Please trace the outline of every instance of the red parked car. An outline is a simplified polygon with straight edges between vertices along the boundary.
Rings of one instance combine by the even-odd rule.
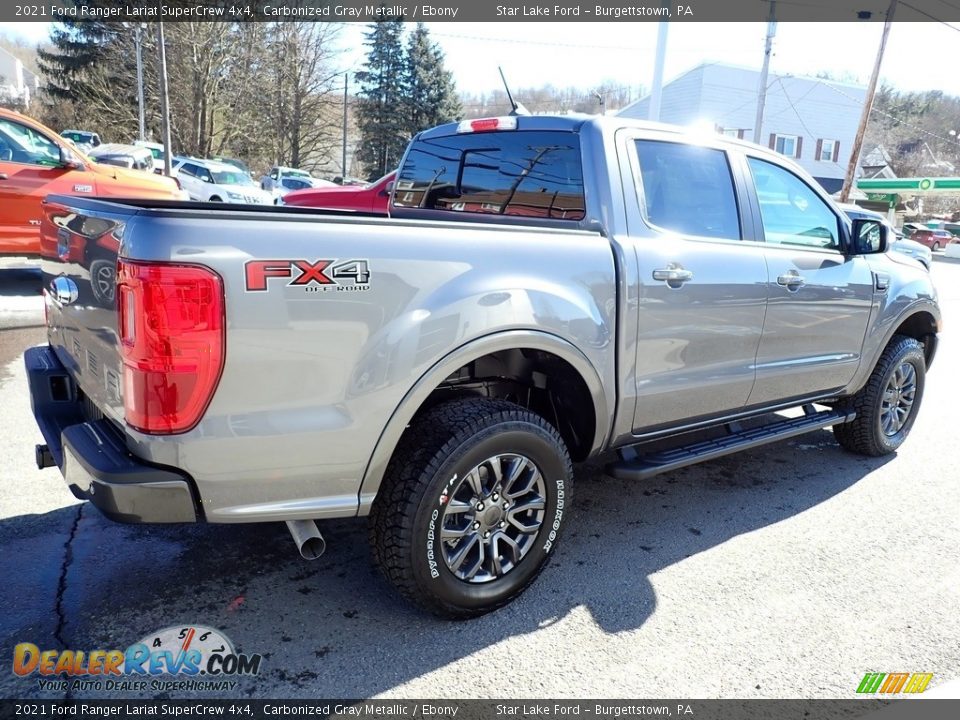
[[[312,188],[291,191],[282,197],[280,204],[284,205],[346,210],[384,215],[388,215],[388,202],[397,171],[393,171],[374,182],[367,185]]]
[[[946,230],[918,230],[910,235],[908,239],[922,244],[934,251],[944,248],[956,237]]]

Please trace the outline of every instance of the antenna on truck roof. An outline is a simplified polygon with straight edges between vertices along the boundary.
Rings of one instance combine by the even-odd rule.
[[[511,116],[530,115],[530,112],[518,101],[514,100],[501,66],[497,66],[506,91],[507,96],[512,108],[510,114]]]

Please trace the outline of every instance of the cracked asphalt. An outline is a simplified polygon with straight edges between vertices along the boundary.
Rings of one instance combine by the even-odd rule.
[[[37,471],[32,448],[41,439],[31,416],[22,361],[23,349],[45,341],[37,272],[0,268],[0,697],[63,697],[39,688],[36,677],[16,678],[9,665],[15,643],[30,642],[44,648],[122,648],[164,627],[199,623],[225,632],[242,652],[263,654],[261,675],[242,681],[231,697],[535,698],[780,697],[851,698],[865,672],[933,672],[929,692],[957,696],[960,662],[960,465],[957,454],[960,348],[953,319],[960,317],[960,265],[938,256],[933,269],[947,324],[913,435],[894,458],[867,459],[842,452],[825,431],[634,484],[604,477],[600,461],[580,467],[564,541],[541,579],[513,605],[478,620],[451,624],[422,615],[396,598],[370,565],[363,520],[325,523],[328,552],[313,564],[300,559],[283,525],[122,526],[73,499],[56,470]]]

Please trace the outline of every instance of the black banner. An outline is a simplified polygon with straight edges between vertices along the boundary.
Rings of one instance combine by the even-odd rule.
[[[151,0],[5,0],[0,6],[0,22],[48,22],[66,19],[78,20],[158,22],[211,21],[310,21],[369,22],[392,18],[430,22],[544,22],[629,22],[658,21],[684,22],[765,21],[770,17],[771,5],[775,5],[775,16],[778,21],[820,21],[843,22],[884,21],[891,4],[890,0],[656,0],[544,0],[540,2],[524,0],[433,0],[417,2],[386,0],[367,2],[358,0]],[[894,14],[895,22],[933,22],[948,23],[960,21],[960,3],[940,0],[898,0]]]
[[[196,700],[76,700],[72,701],[0,700],[0,720],[34,718],[71,718],[75,720],[98,720],[102,718],[164,717],[171,718],[247,718],[253,720],[274,720],[280,718],[312,718],[322,720],[370,720],[374,718],[391,718],[409,720],[476,720],[583,719],[648,720],[655,717],[686,718],[693,720],[832,720],[861,718],[881,720],[941,720],[960,716],[960,700],[918,699],[886,700],[504,700]]]

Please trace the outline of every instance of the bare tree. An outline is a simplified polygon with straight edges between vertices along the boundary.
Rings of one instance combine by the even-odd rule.
[[[262,80],[267,91],[262,96],[262,132],[273,162],[322,169],[333,150],[339,147],[340,114],[343,102],[333,86],[341,76],[336,64],[336,40],[341,28],[341,24],[317,22],[313,23],[276,23],[268,26],[263,50],[267,59],[262,70]]]

